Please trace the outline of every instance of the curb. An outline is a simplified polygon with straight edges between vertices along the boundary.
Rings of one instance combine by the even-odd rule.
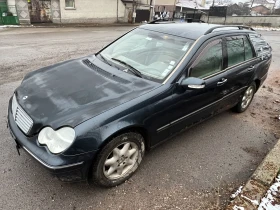
[[[280,139],[279,139],[272,150],[270,151],[256,170],[247,182],[240,193],[234,199],[224,210],[238,210],[257,209],[262,199],[265,195],[267,191],[273,183],[279,171],[280,167]]]

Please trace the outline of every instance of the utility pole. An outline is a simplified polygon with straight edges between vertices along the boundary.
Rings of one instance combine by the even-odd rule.
[[[251,6],[251,10],[254,2],[254,1],[255,0],[252,0]]]
[[[119,7],[118,9],[119,5],[119,0],[117,0],[117,24],[119,20],[118,15],[118,11]]]
[[[211,7],[210,6],[208,13],[208,18],[207,23],[209,23],[210,10]],[[215,0],[213,0],[212,7],[214,7]]]
[[[132,19],[133,17],[132,21],[133,25],[135,22],[135,18],[136,14],[135,9],[135,0],[133,0],[132,4],[133,2],[133,4]]]
[[[154,8],[152,6],[152,0],[150,0],[150,9],[149,7],[150,11],[150,16],[149,21],[152,21],[153,19]],[[152,10],[152,8],[153,8],[153,9]]]
[[[271,11],[271,15],[273,13],[276,5],[277,0],[275,0],[273,7]]]

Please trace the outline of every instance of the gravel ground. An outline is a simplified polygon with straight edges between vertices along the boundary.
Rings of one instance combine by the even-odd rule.
[[[179,135],[148,153],[138,171],[129,181],[122,185],[111,189],[102,189],[86,183],[62,183],[52,176],[27,154],[22,151],[20,156],[18,156],[13,142],[6,127],[7,107],[8,100],[24,75],[32,70],[58,62],[87,55],[95,52],[103,46],[130,29],[130,27],[97,27],[95,28],[21,28],[1,29],[0,34],[0,95],[0,122],[1,143],[0,148],[0,209],[216,209],[223,208],[228,201],[230,193],[236,189],[247,180],[266,154],[274,145],[278,136],[279,121],[276,117],[279,113],[279,100],[280,88],[279,84],[280,48],[279,32],[261,32],[274,48],[273,61],[268,79],[265,83],[265,88],[261,88],[248,111],[242,114],[237,114],[227,111]]]

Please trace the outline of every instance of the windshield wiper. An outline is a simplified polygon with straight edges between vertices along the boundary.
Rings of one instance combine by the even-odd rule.
[[[113,60],[118,61],[118,62],[123,64],[128,67],[129,67],[128,70],[129,70],[133,73],[135,73],[133,74],[139,77],[142,78],[142,73],[138,70],[129,64],[121,60],[114,58],[110,58]]]
[[[98,55],[103,59],[101,60],[105,61],[105,63],[106,63],[111,66],[112,66],[104,56],[100,53]]]

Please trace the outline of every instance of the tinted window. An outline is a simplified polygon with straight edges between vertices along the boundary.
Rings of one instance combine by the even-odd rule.
[[[228,59],[228,67],[235,65],[244,61],[245,61],[244,45],[243,38],[241,37],[233,37],[231,38],[227,38],[226,45],[227,45]]]
[[[254,33],[250,34],[249,35],[250,39],[255,49],[257,56],[257,57],[266,56],[270,56],[271,54],[271,48],[267,42],[258,34]]]
[[[244,37],[244,41],[245,53],[245,60],[249,60],[249,59],[253,58],[253,50],[251,44],[250,45],[249,41],[247,37]]]
[[[204,78],[208,76],[216,73],[222,70],[222,62],[223,58],[222,53],[222,46],[221,41],[215,41],[215,42],[209,45],[194,64],[194,65],[191,70],[190,76],[200,78]]]

